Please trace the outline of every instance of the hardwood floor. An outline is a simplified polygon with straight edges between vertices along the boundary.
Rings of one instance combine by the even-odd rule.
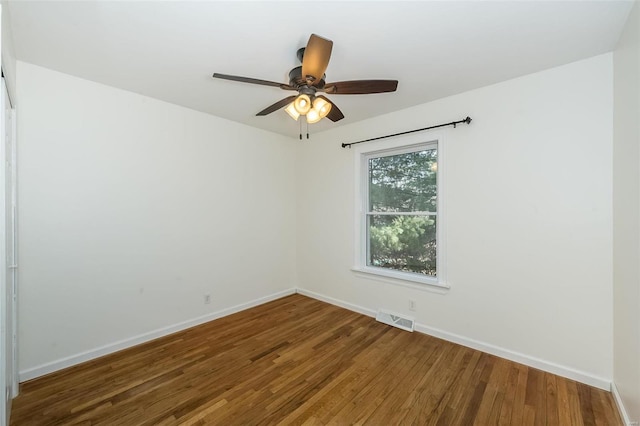
[[[368,317],[299,295],[294,295],[22,384],[21,393],[13,403],[12,425],[194,425],[303,424],[308,425],[365,423],[375,425],[415,424],[420,425],[622,425],[610,393],[601,390],[423,334],[406,332],[376,322]]]

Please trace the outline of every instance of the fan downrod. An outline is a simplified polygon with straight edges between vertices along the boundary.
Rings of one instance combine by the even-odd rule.
[[[296,55],[299,61],[302,63],[303,61],[305,49],[305,47],[303,47],[299,49],[298,50],[296,54]]]

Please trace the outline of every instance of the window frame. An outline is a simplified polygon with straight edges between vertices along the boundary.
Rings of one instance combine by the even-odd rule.
[[[355,265],[351,270],[359,275],[389,283],[425,290],[437,289],[441,290],[450,288],[446,280],[446,237],[444,152],[441,134],[432,134],[427,137],[423,135],[407,135],[390,140],[373,142],[355,149],[355,190],[356,200],[355,217],[356,221],[355,232]],[[369,169],[368,162],[370,158],[395,155],[433,148],[437,149],[437,197],[436,224],[436,277],[409,272],[367,265],[367,258],[369,243],[367,228],[368,224]]]

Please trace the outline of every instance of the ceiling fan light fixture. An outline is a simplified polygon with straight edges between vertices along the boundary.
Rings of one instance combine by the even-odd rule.
[[[292,102],[287,106],[285,110],[289,116],[293,119],[297,121],[300,115],[300,114],[296,109],[294,103]]]
[[[307,123],[309,124],[313,124],[319,122],[322,118],[319,113],[315,108],[309,110],[309,111],[306,115]]]
[[[319,97],[314,99],[313,104],[313,109],[317,111],[321,119],[327,116],[331,110],[332,106],[332,104],[324,99]]]
[[[301,115],[305,115],[308,113],[312,106],[311,101],[308,95],[304,94],[300,94],[294,101],[293,104],[296,111]]]

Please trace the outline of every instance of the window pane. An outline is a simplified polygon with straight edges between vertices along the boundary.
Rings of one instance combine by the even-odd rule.
[[[367,265],[417,273],[436,277],[436,216],[428,216],[368,215],[369,248],[368,253]]]
[[[428,211],[435,212],[437,204],[437,149],[427,149],[427,150],[369,159],[369,212],[393,212]]]

